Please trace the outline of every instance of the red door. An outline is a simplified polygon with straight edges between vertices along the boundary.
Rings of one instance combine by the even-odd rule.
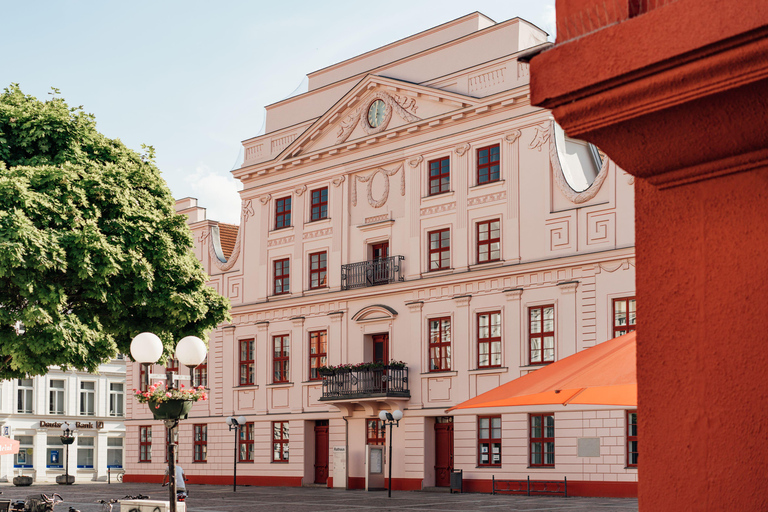
[[[370,272],[367,277],[370,285],[388,284],[389,280],[389,262],[387,258],[389,257],[389,242],[378,243],[371,246],[372,252],[372,260],[370,268]]]
[[[445,487],[450,486],[450,475],[453,470],[453,422],[439,423],[435,423],[435,470],[436,474],[435,483],[436,487]]]
[[[388,334],[377,334],[372,336],[373,346],[373,362],[376,363],[380,362],[385,364],[389,362],[388,351]]]
[[[316,422],[315,427],[315,484],[327,484],[328,474],[329,450],[328,420],[321,420]]]

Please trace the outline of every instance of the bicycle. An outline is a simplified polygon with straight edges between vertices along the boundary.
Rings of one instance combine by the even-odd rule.
[[[57,493],[55,493],[51,496],[43,494],[33,496],[29,496],[24,500],[18,500],[12,503],[10,509],[11,512],[53,512],[55,505],[64,501],[62,497]],[[75,511],[70,506],[70,512]]]

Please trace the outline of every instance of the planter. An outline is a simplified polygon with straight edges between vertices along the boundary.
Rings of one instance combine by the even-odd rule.
[[[160,403],[150,400],[148,403],[150,410],[156,420],[162,420],[187,419],[189,413],[194,403],[192,400],[172,399]]]
[[[60,436],[60,438],[61,442],[65,445],[73,444],[75,440],[75,437],[73,436],[68,437],[66,436]]]
[[[335,370],[331,369],[318,369],[318,374],[321,376],[331,376],[335,374],[336,372]]]
[[[16,486],[30,486],[33,482],[33,478],[29,476],[17,476],[13,478],[13,484]]]
[[[73,475],[60,475],[56,477],[56,483],[62,485],[71,485],[73,484],[75,480],[75,476]]]

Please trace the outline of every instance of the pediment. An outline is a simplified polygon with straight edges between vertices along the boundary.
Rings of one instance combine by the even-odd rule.
[[[436,117],[474,105],[477,100],[468,96],[373,75],[368,75],[313,124],[283,152],[282,159],[288,158],[342,144],[350,144],[357,140],[381,133],[386,134],[401,127]],[[381,122],[378,126],[374,127],[368,122],[369,107],[377,100],[381,100],[385,106]]]

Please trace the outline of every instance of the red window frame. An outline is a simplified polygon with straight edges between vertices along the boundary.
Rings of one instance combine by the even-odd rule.
[[[168,372],[173,372],[178,373],[179,369],[179,361],[175,357],[170,359],[169,360],[165,367],[165,371]]]
[[[320,252],[309,254],[309,288],[314,289],[327,288],[327,251]]]
[[[476,318],[477,322],[478,358],[478,368],[482,368],[501,367],[501,311],[485,312],[477,313]]]
[[[613,299],[612,303],[613,317],[613,336],[614,338],[632,331],[636,330],[636,301],[635,297],[627,297],[623,298]]]
[[[254,462],[254,422],[248,422],[240,427],[238,443],[239,447],[239,462]]]
[[[152,426],[139,426],[139,463],[147,463],[151,462]]]
[[[637,410],[631,410],[627,412],[626,422],[627,426],[627,440],[626,444],[627,450],[627,467],[638,467],[638,435]]]
[[[476,149],[477,161],[477,171],[476,176],[478,185],[500,181],[500,145],[496,144]]]
[[[194,453],[193,461],[196,463],[203,463],[207,462],[207,425],[203,424],[195,424],[193,427]]]
[[[286,420],[282,422],[272,422],[273,441],[272,458],[272,462],[289,462],[289,424]]]
[[[444,270],[450,268],[450,228],[438,230],[428,232],[428,259],[429,271],[433,271]],[[435,259],[434,255],[438,256]]]
[[[555,430],[554,413],[544,413],[540,414],[529,414],[530,467],[554,467],[555,463]]]
[[[255,384],[255,339],[244,339],[239,341],[239,364],[240,386],[251,385]]]
[[[192,370],[192,379],[191,383],[193,387],[203,386],[207,388],[208,384],[207,373],[207,355],[205,360],[199,365]]]
[[[328,210],[328,187],[322,187],[324,188],[316,189],[311,191],[311,221],[321,220],[328,218],[327,208]]]
[[[274,280],[273,278],[273,295],[279,295],[290,293],[290,264],[289,257],[273,261]]]
[[[451,371],[451,317],[429,318],[429,371],[434,372]]]
[[[273,337],[273,383],[285,383],[289,382],[290,344],[290,340],[288,335],[278,335]]]
[[[500,240],[501,236],[500,219],[496,218],[491,220],[478,222],[476,225],[476,237],[477,242],[476,253],[477,263],[484,263],[500,261],[501,257],[501,247]],[[495,223],[495,230],[493,229]],[[496,236],[493,235],[495,231]]]
[[[368,419],[366,423],[367,426],[366,431],[366,444],[371,445],[386,445],[386,427],[383,421],[379,419]]]
[[[486,467],[501,466],[501,416],[478,416],[478,466]]]
[[[275,200],[275,230],[286,228],[291,226],[291,196],[286,197]]]
[[[554,361],[555,329],[555,311],[553,303],[548,305],[538,306],[528,308],[529,327],[529,364],[533,365],[548,364]],[[551,311],[551,318],[546,318],[547,313]],[[536,311],[538,314],[538,318],[534,319]],[[550,330],[546,330],[549,326]]]
[[[436,195],[450,191],[450,157],[444,157],[444,158],[433,160],[428,162],[429,176],[429,185],[428,196]]]
[[[309,381],[322,380],[322,376],[318,373],[318,368],[327,364],[327,330],[321,330],[319,331],[311,331],[309,334],[309,366],[310,370]]]

